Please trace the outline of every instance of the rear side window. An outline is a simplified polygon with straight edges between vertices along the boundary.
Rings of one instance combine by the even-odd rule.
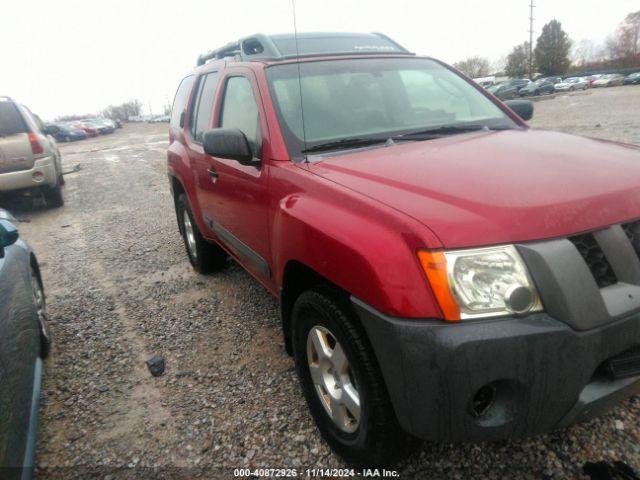
[[[192,137],[196,142],[201,143],[203,134],[210,126],[213,113],[215,94],[219,76],[219,72],[211,72],[200,78],[198,86],[198,93],[194,103],[195,108],[192,109],[190,125],[190,130]]]
[[[258,106],[256,101],[251,83],[246,77],[230,77],[227,82],[222,110],[221,121],[221,127],[226,128],[236,128],[242,131],[245,135],[251,146],[254,156],[259,157],[259,145],[261,142],[261,137]]]
[[[7,136],[22,133],[27,133],[28,131],[25,123],[14,104],[10,102],[0,102],[0,136]]]
[[[170,126],[177,129],[180,129],[180,117],[185,108],[189,95],[193,81],[193,76],[191,75],[184,78],[181,82],[176,93],[173,104],[170,122]]]

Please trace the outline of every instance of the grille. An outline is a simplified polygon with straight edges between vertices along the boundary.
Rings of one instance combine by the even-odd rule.
[[[622,225],[622,227],[633,246],[635,251],[640,258],[640,221],[635,221],[637,222],[627,223]]]
[[[583,234],[568,238],[575,246],[587,264],[599,288],[603,288],[617,283],[617,278],[611,266],[605,256],[604,253],[594,238],[593,234]]]

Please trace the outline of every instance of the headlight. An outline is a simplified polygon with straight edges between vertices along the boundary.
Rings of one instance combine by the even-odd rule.
[[[428,251],[419,251],[419,258],[446,319],[453,320],[527,313],[542,310],[542,305],[536,289],[520,256],[513,245],[505,246],[440,252]]]

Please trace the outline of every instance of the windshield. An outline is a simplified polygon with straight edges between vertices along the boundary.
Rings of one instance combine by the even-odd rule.
[[[433,60],[414,58],[367,58],[308,62],[270,66],[266,70],[272,96],[275,101],[282,129],[292,157],[299,157],[306,144],[307,148],[330,142],[351,138],[384,138],[423,129],[469,124],[483,124],[490,128],[512,128],[517,126],[500,108],[461,77]]]

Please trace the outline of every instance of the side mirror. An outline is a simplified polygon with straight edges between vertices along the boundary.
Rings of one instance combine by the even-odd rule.
[[[503,102],[521,118],[521,119],[526,121],[531,119],[533,117],[534,107],[533,102],[526,100],[511,100],[509,101]]]
[[[209,155],[216,157],[236,160],[242,164],[247,165],[255,164],[251,147],[244,133],[238,129],[233,129],[215,128],[205,132],[203,136],[203,147],[205,152]]]
[[[18,240],[19,236],[17,228],[10,222],[8,220],[0,219],[0,258],[4,257],[4,249],[9,246],[14,244]]]

